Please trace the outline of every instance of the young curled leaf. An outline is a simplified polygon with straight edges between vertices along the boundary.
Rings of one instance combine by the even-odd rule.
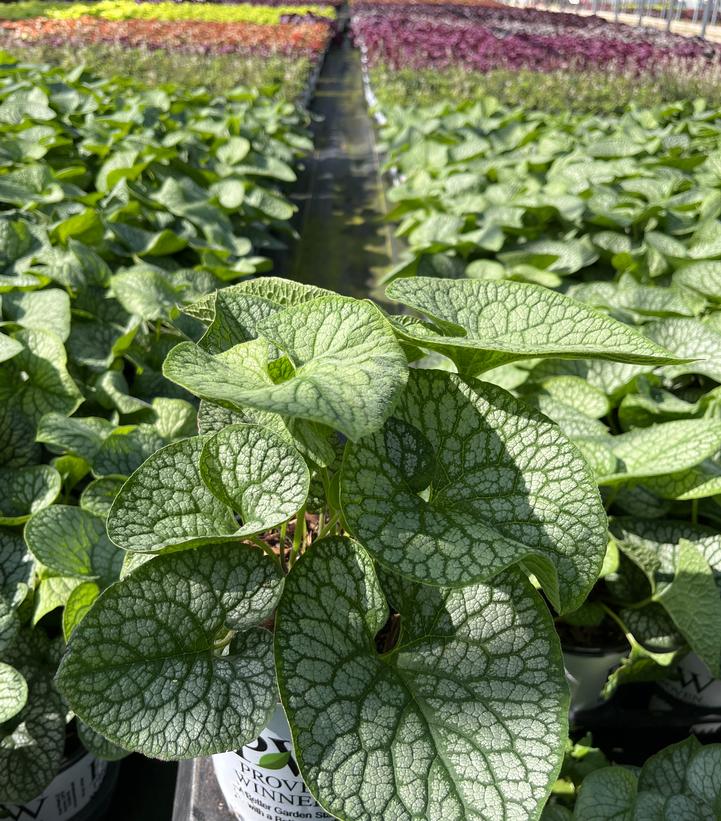
[[[407,379],[407,361],[390,325],[377,308],[370,303],[337,296],[327,296],[289,307],[256,324],[259,339],[237,345],[215,356],[190,342],[177,345],[166,358],[163,371],[168,378],[202,398],[241,412],[246,408],[271,412],[328,426],[355,440],[379,428],[390,413]],[[273,354],[275,348],[282,353],[283,368]]]
[[[108,519],[108,533],[114,542],[127,550],[158,552],[170,547],[190,547],[222,539],[231,541],[275,527],[295,514],[305,501],[309,486],[309,471],[301,455],[286,439],[261,426],[241,424],[222,428],[216,435],[191,438],[169,445],[153,454],[125,483],[112,506]]]
[[[222,536],[233,537],[238,529],[231,509],[212,494],[201,478],[199,464],[205,437],[196,437],[170,444],[151,455],[131,476],[123,486],[112,505],[107,522],[108,535],[113,542],[126,550],[156,552],[168,547],[181,545],[188,547],[213,541]]]
[[[207,486],[218,499],[240,514],[243,522],[236,535],[246,535],[270,529],[293,516],[303,505],[308,495],[310,476],[307,465],[296,449],[288,442],[264,428],[254,425],[233,425],[225,428],[206,442],[200,455],[200,473]]]

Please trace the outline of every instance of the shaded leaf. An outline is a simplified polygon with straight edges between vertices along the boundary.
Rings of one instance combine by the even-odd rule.
[[[104,519],[93,515],[80,507],[56,504],[34,515],[25,527],[25,541],[36,559],[59,575],[83,579],[101,579],[104,585],[110,584],[118,578],[124,554],[109,539],[106,532]]]
[[[61,477],[57,470],[47,465],[39,465],[31,467],[0,471],[0,525],[15,525],[24,523],[35,513],[52,504],[60,493],[61,487]]]
[[[576,609],[597,577],[606,549],[606,520],[588,467],[556,426],[497,387],[475,381],[467,385],[457,376],[436,371],[412,370],[407,390],[394,411],[394,439],[388,440],[389,427],[346,448],[341,477],[341,502],[348,529],[385,566],[417,580],[439,585],[461,585],[489,579],[509,565],[520,562],[532,567],[557,610]],[[431,461],[417,442],[425,440],[434,448],[434,471],[427,490],[420,494],[406,472],[410,458]],[[398,425],[416,429],[407,437],[397,438]],[[412,447],[415,452],[405,455],[398,448]]]

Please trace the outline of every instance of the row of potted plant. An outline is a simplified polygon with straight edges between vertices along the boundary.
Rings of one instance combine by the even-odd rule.
[[[574,131],[563,139],[560,119],[537,114],[524,130],[534,129],[534,143],[523,139],[517,114],[489,102],[484,109],[477,106],[423,112],[418,121],[391,119],[383,131],[390,140],[390,156],[404,179],[388,195],[398,203],[394,216],[403,219],[400,232],[410,239],[411,257],[390,273],[390,278],[422,272],[443,276],[465,275],[487,284],[505,280],[534,281],[561,290],[631,325],[690,362],[660,369],[550,363],[500,369],[491,377],[542,409],[572,437],[594,467],[610,516],[612,541],[603,578],[584,607],[565,628],[569,645],[594,644],[597,660],[583,659],[583,668],[596,663],[602,681],[620,658],[628,658],[607,687],[610,691],[634,669],[647,677],[679,676],[692,683],[701,674],[706,686],[719,665],[713,647],[707,648],[702,673],[692,658],[678,663],[681,647],[704,642],[674,610],[680,602],[671,584],[679,570],[676,563],[691,561],[687,539],[703,554],[708,600],[696,598],[707,625],[716,624],[721,607],[713,593],[718,576],[717,539],[718,394],[720,337],[718,322],[719,266],[710,237],[719,229],[718,213],[713,206],[713,157],[699,154],[700,131],[672,148],[673,134],[696,133],[694,121],[702,121],[707,139],[716,130],[717,113],[682,105],[665,111],[630,113],[620,119],[580,117]],[[488,178],[486,170],[492,153],[497,167],[527,168],[526,184],[501,206],[493,206],[496,196],[513,183]],[[638,152],[627,137],[641,120],[659,142]],[[468,229],[474,206],[483,214],[484,225]],[[549,152],[542,162],[533,154],[535,144],[545,144]],[[439,296],[426,298],[418,307],[435,307]],[[457,143],[443,141],[443,134],[458,134]],[[632,163],[619,156],[622,145]],[[467,158],[472,145],[477,156]],[[443,319],[459,322],[451,313]]]
[[[396,205],[390,215],[407,247],[405,257],[386,277],[391,292],[434,325],[417,328],[409,319],[406,334],[447,358],[447,344],[468,357],[471,337],[502,334],[512,321],[533,325],[548,314],[540,304],[525,308],[511,299],[488,317],[476,311],[471,295],[512,281],[536,283],[576,298],[660,344],[686,362],[660,366],[567,359],[547,351],[535,361],[502,361],[481,376],[551,417],[582,452],[595,477],[608,519],[608,545],[598,577],[580,608],[555,616],[571,695],[571,727],[574,735],[588,729],[614,763],[639,766],[649,758],[640,781],[625,767],[613,767],[583,782],[584,770],[557,782],[544,814],[548,819],[640,817],[652,807],[673,817],[715,817],[721,777],[712,775],[719,747],[707,744],[718,737],[721,682],[721,571],[718,503],[721,447],[718,396],[721,335],[717,312],[721,288],[714,238],[719,229],[714,151],[719,112],[701,101],[626,112],[620,116],[558,114],[502,106],[494,98],[431,105],[391,105],[366,65],[366,83],[391,173],[388,198]],[[659,752],[691,732],[702,739],[706,797],[694,777],[683,772],[698,746],[694,738]],[[673,761],[680,771],[679,780],[661,791],[654,769]],[[358,25],[373,27],[371,4],[359,16]],[[463,370],[443,357],[435,366]],[[422,94],[423,77],[414,79]]]
[[[311,146],[304,112],[263,92],[239,89],[226,99],[204,92],[150,89],[128,80],[103,80],[85,73],[14,64],[4,66],[0,80],[0,129],[3,133],[0,184],[1,319],[0,348],[0,742],[0,810],[63,818],[109,791],[114,770],[98,760],[113,760],[127,754],[74,716],[52,680],[65,642],[99,593],[118,579],[123,569],[123,553],[108,538],[104,521],[112,500],[127,476],[158,448],[198,432],[192,396],[162,376],[164,354],[203,326],[177,309],[271,262],[261,253],[272,253],[293,235],[288,221],[294,210],[285,194],[300,158]]]

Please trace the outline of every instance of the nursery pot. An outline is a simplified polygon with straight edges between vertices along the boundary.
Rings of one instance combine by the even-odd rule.
[[[0,817],[6,817],[15,821],[89,821],[94,818],[100,821],[105,817],[111,799],[118,773],[118,763],[101,760],[80,747],[72,756],[66,758],[60,771],[44,791],[36,798],[22,805],[0,804]]]
[[[721,679],[715,679],[701,659],[694,653],[689,653],[676,663],[673,673],[673,677],[659,682],[659,688],[675,699],[686,704],[716,712],[721,712]]]
[[[625,646],[606,648],[592,648],[563,646],[563,653],[565,673],[571,693],[570,713],[594,709],[604,703],[602,690],[610,673],[619,665],[627,650]]]
[[[333,817],[322,810],[305,786],[297,765],[289,726],[282,706],[278,704],[270,722],[255,741],[236,751],[216,755],[212,757],[215,775],[228,807],[240,821],[296,821],[300,819],[328,820],[333,821]]]

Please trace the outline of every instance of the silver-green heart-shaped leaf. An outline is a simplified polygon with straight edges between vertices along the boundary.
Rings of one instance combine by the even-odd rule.
[[[680,632],[688,642],[691,648],[703,661],[715,677],[721,677],[721,601],[712,569],[702,553],[692,542],[682,539],[680,543],[673,578],[654,598],[665,608]]]
[[[159,397],[153,400],[152,407],[155,417],[154,427],[163,440],[170,442],[177,439],[197,435],[197,415],[196,410],[187,400]]]
[[[687,521],[660,519],[645,519],[629,517],[612,517],[609,522],[610,531],[628,555],[642,553],[656,557],[655,584],[659,593],[673,578],[678,561],[679,546],[682,540],[690,541],[698,548],[713,571],[721,595],[721,535],[709,527],[694,525]]]
[[[296,449],[285,440],[263,427],[252,425],[236,425],[225,428],[205,442],[200,458],[200,474],[207,487],[222,502],[241,515],[242,523],[236,535],[246,535],[270,529],[291,518],[303,505],[308,495],[310,476],[307,465]]]
[[[86,615],[96,598],[100,595],[101,589],[97,583],[93,581],[88,581],[80,584],[72,590],[63,610],[62,618],[63,634],[67,643],[73,631]]]
[[[12,608],[17,607],[26,597],[33,575],[35,563],[33,557],[28,550],[21,532],[10,528],[0,527],[0,596],[9,603]]]
[[[692,468],[644,480],[644,486],[657,496],[662,498],[683,501],[705,498],[721,494],[721,467],[717,460],[707,459]]]
[[[648,759],[640,771],[638,785],[640,801],[648,793],[654,793],[668,803],[681,796],[689,798],[697,805],[699,821],[703,818],[716,818],[721,804],[721,744],[713,744],[703,747],[693,735],[684,741],[670,746]],[[705,810],[709,815],[702,815]]]
[[[671,392],[658,388],[653,388],[643,394],[633,393],[624,396],[618,409],[618,417],[620,425],[624,431],[639,427],[647,427],[655,423],[694,417],[698,416],[703,409],[700,402],[688,402],[679,398]]]
[[[257,736],[269,718],[276,702],[271,633],[258,626],[273,612],[284,583],[276,561],[259,549],[244,545],[219,544],[157,557],[105,591],[73,632],[57,674],[58,685],[74,712],[90,727],[123,748],[166,759],[188,758],[236,749]],[[122,625],[122,642],[118,642],[118,625]]]
[[[218,355],[211,355],[193,343],[181,343],[172,349],[165,361],[163,371],[168,378],[200,397],[242,412],[245,407],[323,424],[355,440],[380,427],[390,413],[407,379],[407,361],[389,323],[373,304],[342,297],[322,297],[284,309],[258,325],[260,339],[238,345]],[[284,354],[278,359],[270,359],[272,345]]]
[[[218,292],[218,296],[227,294],[232,297],[235,293],[250,294],[264,298],[281,306],[289,306],[296,305],[311,301],[320,297],[334,295],[331,291],[317,286],[272,276],[265,276],[242,282]]]
[[[475,381],[469,384],[456,375],[433,371],[411,370],[408,387],[383,430],[345,448],[339,496],[349,530],[383,566],[416,580],[443,586],[457,586],[490,579],[509,565],[521,562],[535,572],[556,609],[564,611],[578,607],[597,578],[606,549],[606,519],[590,469],[557,426],[498,387]]]
[[[155,425],[141,424],[136,426],[132,425],[118,427],[108,436],[104,440],[97,452],[92,463],[93,472],[97,477],[108,476],[128,476],[134,471],[149,457],[167,443]]]
[[[38,561],[60,575],[83,579],[100,579],[105,586],[118,579],[124,553],[107,537],[104,519],[96,516],[77,506],[57,504],[38,512],[26,524],[24,534],[28,547]]]
[[[369,554],[351,540],[334,537],[316,543],[297,563],[288,577],[277,617],[275,651],[281,697],[291,726],[301,772],[311,792],[330,814],[356,821],[435,819],[446,821],[488,818],[537,819],[559,768],[568,701],[558,641],[546,606],[519,571],[510,570],[492,584],[445,590],[388,578],[389,599],[400,614],[400,638],[390,652],[377,652],[376,637],[388,619],[388,606]]]
[[[674,284],[679,285],[701,294],[708,299],[716,303],[721,301],[721,262],[717,260],[705,260],[685,265],[674,272],[673,277]]]
[[[26,468],[0,471],[0,525],[16,525],[24,523],[35,513],[52,504],[60,492],[62,483],[61,477],[57,470],[48,465],[38,465]]]
[[[444,353],[453,359],[461,373],[471,376],[506,363],[529,358],[546,357],[585,359],[596,358],[631,363],[667,364],[677,361],[673,354],[643,336],[637,331],[579,302],[554,291],[539,286],[508,281],[448,280],[420,277],[395,280],[386,291],[388,296],[404,303],[428,316],[435,328],[419,323],[398,328],[399,333],[415,344]]]
[[[598,438],[605,440],[608,436],[608,429],[603,423],[580,412],[575,408],[548,395],[542,393],[524,398],[537,406],[542,413],[558,424],[562,431],[575,442],[579,440],[591,440]]]
[[[49,642],[41,631],[24,631],[4,660],[20,672],[27,684],[28,694],[25,706],[11,719],[0,726],[0,803],[19,804],[36,799],[60,769],[65,739],[65,709],[52,681],[54,669]]]
[[[672,653],[684,647],[686,642],[663,606],[657,602],[652,602],[640,608],[619,608],[618,613],[627,630],[643,648],[656,655]],[[662,671],[663,676],[667,675],[667,671]],[[654,665],[657,671],[659,665]]]
[[[200,342],[200,346],[212,353],[218,353],[240,343],[257,338],[259,323],[286,307],[303,303],[324,296],[333,296],[332,292],[313,286],[272,277],[262,277],[225,288],[186,309],[187,313],[209,322],[208,330]]]
[[[155,552],[167,547],[182,545],[188,547],[218,540],[219,537],[235,537],[239,528],[231,508],[219,500],[204,483],[200,472],[199,461],[207,437],[196,437],[170,444],[154,453],[131,475],[112,504],[107,523],[107,532],[113,542],[124,549],[145,552]]]
[[[17,291],[9,293],[3,296],[2,305],[2,314],[7,319],[23,328],[54,332],[64,343],[70,334],[71,318],[71,309],[70,298],[66,291],[58,288],[49,288],[39,291]]]
[[[661,477],[694,467],[721,450],[721,421],[706,419],[686,419],[672,421],[643,428],[638,428],[614,437],[608,437],[606,442],[617,461],[615,473],[599,478],[600,484],[616,484],[647,477]]]
[[[112,277],[110,285],[111,292],[128,313],[140,317],[145,320],[153,321],[168,317],[176,306],[183,301],[183,287],[173,282],[172,275],[152,265],[146,264],[139,264],[119,272]]]
[[[578,821],[634,821],[635,817],[633,812],[637,791],[637,779],[633,772],[623,767],[608,767],[591,772],[584,779],[580,788],[574,811],[574,818]]]
[[[107,517],[114,500],[124,483],[124,479],[117,477],[104,477],[91,481],[80,494],[79,503],[82,508],[92,514],[103,518]]]
[[[57,452],[68,452],[81,457],[91,463],[105,440],[112,432],[115,426],[106,419],[94,417],[69,417],[56,413],[43,415],[38,424],[36,440],[49,446]]]
[[[333,444],[334,436],[333,432],[325,426],[299,419],[285,419],[280,414],[246,409],[242,413],[201,399],[198,420],[198,425],[200,434],[215,433],[230,425],[237,424],[256,424],[268,429],[290,442],[310,461],[320,467],[327,467],[335,460],[335,452]],[[262,341],[252,346],[264,345]]]
[[[614,311],[617,316],[627,317],[631,322],[651,316],[661,317],[670,316],[695,316],[702,312],[706,303],[700,295],[674,287],[662,288],[639,285],[632,279],[624,279],[623,283],[593,282],[574,287],[569,292],[569,296],[596,307]]]
[[[578,821],[665,821],[670,818],[676,821],[717,821],[721,804],[721,744],[702,745],[693,735],[681,742],[670,746],[646,760],[638,775],[622,766],[606,767],[592,772],[583,779],[572,817]]]
[[[35,329],[28,329],[17,332],[15,339],[23,345],[23,349],[4,365],[0,377],[0,400],[9,399],[18,404],[28,417],[38,421],[44,413],[55,412],[69,415],[79,406],[83,398],[79,390],[66,369],[67,356],[61,339],[52,332]]]
[[[0,662],[0,724],[9,720],[22,710],[27,701],[28,691],[27,683],[21,673],[10,665]]]
[[[650,599],[663,608],[677,630],[691,647],[717,675],[721,674],[721,598],[721,546],[718,535],[712,531],[681,522],[630,520],[621,518],[613,521],[611,527],[621,550],[647,578],[652,594]]]
[[[237,291],[233,286],[218,292],[215,296],[215,316],[198,344],[211,354],[217,354],[239,344],[258,338],[258,325],[269,317],[281,310],[282,306],[262,297]]]
[[[558,401],[570,406],[591,419],[598,419],[609,412],[609,400],[604,392],[579,377],[567,375],[561,375],[550,377],[542,383],[541,387],[545,393]]]
[[[244,413],[237,412],[201,399],[198,412],[198,430],[201,435],[216,433],[230,425],[247,423],[250,421]],[[278,415],[268,415],[272,417],[277,416],[279,424],[277,429],[271,425],[263,425],[277,432],[284,430],[285,426]]]
[[[529,375],[529,383],[542,383],[548,379],[559,376],[572,375],[587,381],[591,385],[600,389],[613,401],[628,393],[633,387],[638,377],[652,372],[652,366],[613,362],[602,360],[580,360],[544,359],[534,366]]]
[[[696,319],[666,319],[646,326],[646,332],[651,339],[674,353],[678,358],[687,360],[687,364],[671,364],[664,367],[663,373],[672,378],[687,374],[699,374],[707,376],[716,381],[721,383],[721,334],[712,327]]]

